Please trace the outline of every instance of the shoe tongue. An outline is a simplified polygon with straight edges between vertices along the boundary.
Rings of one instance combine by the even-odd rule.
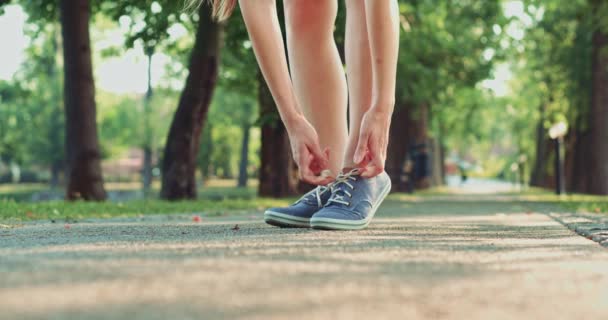
[[[344,183],[338,183],[334,188],[330,197],[330,199],[335,199],[337,198],[343,200],[347,199],[347,195],[346,191],[350,188]],[[344,207],[345,205],[341,203],[332,201],[327,205],[329,206]]]

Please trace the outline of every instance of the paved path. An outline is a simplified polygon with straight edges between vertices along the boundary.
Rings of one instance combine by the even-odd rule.
[[[474,194],[479,195],[489,195],[499,193],[511,193],[520,191],[520,186],[503,180],[499,180],[483,178],[478,178],[472,177],[468,178],[466,182],[462,184],[460,176],[446,176],[446,186],[451,193],[470,195]]]
[[[542,212],[529,212],[530,207],[507,199],[475,200],[461,198],[407,201],[393,195],[369,229],[358,232],[332,232],[268,227],[248,216],[226,219],[209,219],[197,224],[180,217],[157,218],[141,221],[81,222],[66,230],[63,224],[40,224],[11,229],[0,229],[0,319],[217,319],[575,319],[608,319],[608,249],[572,232]],[[536,211],[549,211],[556,209],[539,206]],[[231,230],[237,222],[240,230]]]

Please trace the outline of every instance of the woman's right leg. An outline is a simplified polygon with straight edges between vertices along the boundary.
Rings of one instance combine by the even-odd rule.
[[[322,148],[330,147],[330,169],[335,176],[341,170],[348,136],[346,119],[347,97],[347,88],[343,68],[333,36],[334,24],[337,11],[337,0],[285,0],[284,5],[287,33],[287,44],[291,76],[297,101],[307,119],[314,127],[317,132]]]

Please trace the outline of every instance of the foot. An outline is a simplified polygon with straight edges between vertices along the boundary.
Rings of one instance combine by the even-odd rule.
[[[391,189],[391,182],[388,174],[384,172],[377,176],[372,178],[361,178],[359,169],[354,169],[345,174],[341,173],[331,187],[332,193],[325,207],[314,214],[310,221],[311,227],[318,229],[341,230],[358,230],[363,229],[369,225],[376,211]]]
[[[264,214],[264,218],[265,222],[271,225],[282,227],[293,227],[310,228],[310,218],[325,205],[331,196],[331,192],[329,187],[319,186],[318,187],[309,192],[289,207],[273,208],[268,209]]]

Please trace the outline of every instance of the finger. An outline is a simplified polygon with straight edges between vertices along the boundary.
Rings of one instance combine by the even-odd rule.
[[[332,177],[322,176],[316,174],[311,168],[313,160],[313,156],[307,152],[303,152],[300,158],[299,171],[299,175],[300,179],[308,183],[316,185],[326,185],[334,179]]]
[[[381,165],[380,167],[375,165],[376,164],[369,164],[365,169],[365,171],[360,175],[364,178],[372,178],[380,174],[384,171],[384,169]]]
[[[323,151],[324,158],[328,160],[327,162],[319,161],[315,160],[314,158],[311,164],[311,169],[317,174],[321,174],[325,171],[329,171],[329,173],[325,173],[326,176],[331,175],[332,175],[331,171],[328,170],[329,166],[330,152],[330,148],[326,147]]]
[[[328,167],[329,161],[327,154],[328,155],[327,151],[322,151],[319,145],[315,144],[307,147],[308,151],[313,157],[314,158],[313,162],[318,166],[320,170],[325,169]]]
[[[317,185],[326,185],[334,180],[332,177],[328,177],[315,175],[309,169],[308,171],[304,170],[300,174],[302,180],[310,184]]]
[[[354,164],[358,164],[362,162],[364,158],[367,151],[369,139],[369,134],[366,132],[362,132],[360,135],[356,150],[353,159]]]
[[[316,176],[315,175],[310,169],[308,166],[301,166],[299,169],[299,178],[304,181],[308,183],[313,183],[313,180],[314,182]]]
[[[371,161],[370,154],[369,152],[366,152],[365,155],[360,163],[356,164],[356,167],[360,170],[359,173],[362,174],[369,169],[366,168],[370,165]]]
[[[384,171],[385,162],[385,158],[386,159],[384,154],[385,148],[383,141],[381,141],[376,145],[372,147],[371,147],[373,151],[372,154],[372,163],[376,168],[377,172],[375,173],[379,174]]]
[[[297,163],[299,170],[300,174],[301,174],[300,178],[304,177],[305,170],[309,170],[312,161],[312,157],[311,156],[306,149],[307,148],[303,148],[303,150],[300,150]]]
[[[385,164],[384,158],[381,153],[381,150],[378,149],[378,145],[374,144],[370,144],[369,148],[370,150],[369,155],[370,159],[370,163],[366,166],[366,170],[362,174],[363,177],[368,178],[374,177],[378,175],[384,171],[384,162]]]

